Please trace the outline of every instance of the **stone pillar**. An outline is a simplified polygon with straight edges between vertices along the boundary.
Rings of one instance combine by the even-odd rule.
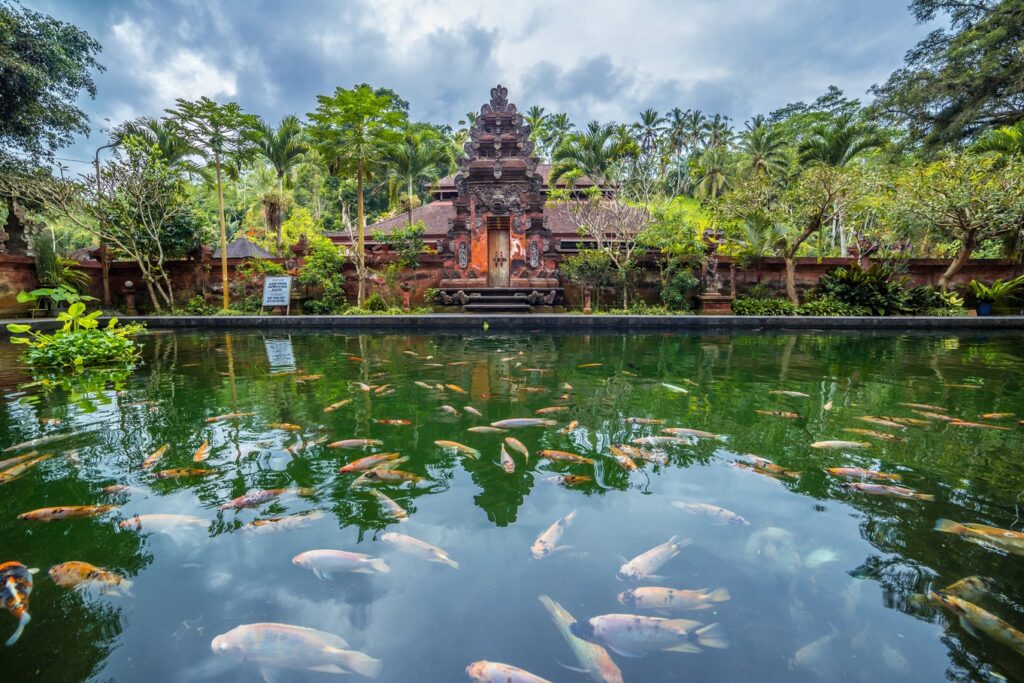
[[[30,224],[25,217],[23,207],[12,197],[7,197],[7,203],[8,213],[5,230],[6,238],[5,253],[13,255],[28,256],[27,230]]]
[[[704,233],[703,237],[706,247],[706,256],[703,281],[703,292],[697,296],[699,304],[698,313],[704,315],[732,315],[731,304],[735,297],[728,295],[720,294],[721,284],[718,274],[718,265],[717,248],[724,235],[721,231],[713,231],[709,230]]]

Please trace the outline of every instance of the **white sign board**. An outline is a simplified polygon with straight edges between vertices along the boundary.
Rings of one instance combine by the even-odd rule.
[[[266,307],[283,306],[288,307],[290,304],[290,291],[292,276],[265,276],[262,306]]]
[[[272,373],[288,372],[296,370],[296,365],[292,346],[291,337],[286,338],[264,338],[266,353],[270,367]]]

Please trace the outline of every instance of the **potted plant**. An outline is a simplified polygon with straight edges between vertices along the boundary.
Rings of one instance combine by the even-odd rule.
[[[1024,284],[1024,275],[1005,281],[999,279],[995,280],[990,286],[976,280],[971,280],[970,288],[976,300],[976,311],[979,316],[987,316],[991,314],[993,305],[998,302],[1004,300],[1010,296],[1020,287]]]

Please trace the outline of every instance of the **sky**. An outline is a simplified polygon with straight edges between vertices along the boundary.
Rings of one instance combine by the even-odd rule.
[[[754,113],[767,113],[790,102],[813,100],[832,84],[867,102],[867,88],[882,81],[902,63],[904,54],[932,27],[916,24],[901,0],[589,0],[585,3],[524,0],[483,1],[450,0],[23,0],[23,5],[80,26],[104,46],[99,60],[107,69],[97,77],[98,97],[81,101],[95,132],[59,154],[67,160],[87,160],[106,137],[98,130],[141,115],[159,115],[179,97],[237,101],[246,110],[275,123],[288,113],[304,116],[315,109],[317,95],[361,83],[392,88],[409,102],[412,119],[454,125],[489,99],[489,89],[499,82],[509,88],[509,99],[523,111],[535,103],[549,112],[564,111],[580,126],[590,119],[632,121],[648,106],[663,112],[674,107],[724,113],[739,125]]]

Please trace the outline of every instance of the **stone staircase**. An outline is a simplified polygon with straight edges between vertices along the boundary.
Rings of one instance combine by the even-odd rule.
[[[562,288],[523,288],[509,287],[503,288],[459,289],[445,288],[440,290],[441,304],[455,306],[461,305],[463,311],[471,313],[530,313],[538,308],[547,309],[561,302]]]

